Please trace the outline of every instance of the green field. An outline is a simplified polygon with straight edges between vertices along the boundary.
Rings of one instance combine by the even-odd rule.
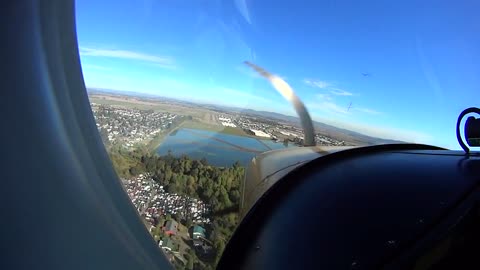
[[[197,121],[193,120],[186,120],[181,126],[181,127],[186,128],[197,129],[211,131],[219,133],[234,135],[241,136],[254,137],[244,132],[241,128],[227,127],[220,125],[207,124],[207,123]]]
[[[106,98],[94,96],[90,96],[89,98],[90,102],[91,102],[104,105],[116,105],[121,106],[125,108],[131,109],[146,110],[152,110],[162,112],[166,112],[165,108],[159,105],[141,104],[133,103],[127,100],[123,101],[117,100],[111,100]]]
[[[153,110],[157,112],[166,112],[173,113],[179,115],[191,115],[195,119],[202,120],[210,111],[202,108],[196,107],[187,106],[176,104],[172,104],[159,101],[140,100],[131,98],[129,97],[115,96],[89,95],[89,101],[97,104],[108,105],[113,105],[120,106],[124,108],[132,109],[145,110]]]

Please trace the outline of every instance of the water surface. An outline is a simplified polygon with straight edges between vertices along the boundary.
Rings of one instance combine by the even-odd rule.
[[[285,149],[284,143],[276,143],[271,140],[262,140],[250,137],[218,133],[210,131],[203,130],[182,128],[170,134],[157,149],[157,154],[162,155],[166,155],[169,149],[174,156],[180,156],[184,154],[194,159],[206,158],[210,164],[217,166],[230,166],[238,160],[244,167],[248,164],[254,156],[260,153],[274,149]]]

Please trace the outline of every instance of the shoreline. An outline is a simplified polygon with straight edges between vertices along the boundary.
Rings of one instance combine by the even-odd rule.
[[[178,130],[183,128],[188,129],[211,132],[228,135],[254,139],[268,149],[265,151],[276,150],[263,141],[269,141],[272,139],[252,135],[245,133],[242,129],[238,128],[226,129],[224,126],[220,126],[212,125],[196,121],[186,119],[169,130],[165,133],[161,133],[154,137],[147,145],[149,152],[156,155],[156,149],[161,146],[167,136]],[[232,129],[237,129],[233,131]],[[278,141],[274,143],[279,143]]]
[[[165,133],[163,133],[163,132],[154,137],[147,145],[147,147],[150,153],[156,154],[155,151],[163,142],[165,139],[165,138],[178,129],[181,128],[185,120],[182,121],[182,122],[169,130]]]

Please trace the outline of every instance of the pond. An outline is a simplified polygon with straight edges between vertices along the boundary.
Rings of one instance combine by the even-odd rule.
[[[175,156],[180,156],[184,154],[194,159],[200,159],[205,157],[209,163],[215,166],[230,166],[237,161],[245,167],[255,155],[267,151],[277,149],[284,149],[286,146],[282,143],[277,143],[271,140],[265,139],[259,139],[251,137],[226,134],[203,130],[182,128],[177,130],[166,137],[162,144],[157,149],[157,155],[165,155],[170,151]],[[289,147],[294,146],[290,143]]]

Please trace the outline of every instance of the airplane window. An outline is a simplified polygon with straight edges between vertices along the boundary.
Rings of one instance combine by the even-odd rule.
[[[413,142],[458,149],[454,129],[457,115],[463,108],[480,105],[474,98],[478,92],[480,66],[477,3],[405,3],[309,1],[305,2],[285,1],[270,2],[245,0],[223,1],[110,1],[83,0],[76,3],[77,34],[83,74],[98,130],[115,169],[133,203],[158,246],[178,269],[213,269],[241,217],[239,213],[246,170],[253,158],[270,151],[286,152],[306,147],[304,129],[294,108],[265,76],[244,62],[253,63],[275,75],[293,89],[308,110],[315,130],[313,152],[379,144]]]

